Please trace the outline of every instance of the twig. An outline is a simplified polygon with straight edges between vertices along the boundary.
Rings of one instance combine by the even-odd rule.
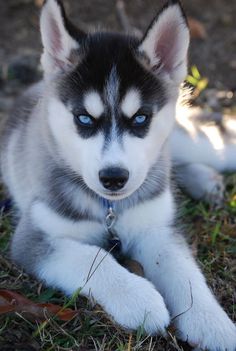
[[[142,31],[139,29],[131,25],[125,9],[125,5],[123,0],[117,0],[116,3],[116,8],[117,16],[123,30],[124,31],[134,35],[138,37],[141,37],[142,35]]]
[[[191,300],[191,304],[189,308],[188,308],[184,311],[175,316],[171,319],[171,323],[172,322],[177,318],[186,313],[191,309],[193,305],[193,301],[192,288],[191,281],[189,281],[190,291]]]
[[[106,253],[101,259],[96,266],[92,272],[92,269],[93,267],[99,254],[102,249],[100,247],[96,255],[95,256],[89,271],[88,274],[86,281],[84,285],[84,287],[87,283],[89,281],[96,271],[105,258],[112,252],[117,245],[117,243],[115,243],[113,247],[108,251]]]

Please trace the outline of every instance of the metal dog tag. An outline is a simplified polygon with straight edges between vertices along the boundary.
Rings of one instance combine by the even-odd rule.
[[[121,246],[121,242],[114,228],[113,228],[115,223],[117,219],[117,217],[112,207],[109,207],[107,215],[105,220],[108,234],[109,234],[108,243],[109,249],[110,249],[113,256],[118,260],[120,259],[121,255],[122,248]]]
[[[112,229],[115,223],[117,218],[115,213],[114,212],[112,207],[109,207],[107,216],[106,217],[106,225],[108,230],[111,231],[112,231]]]

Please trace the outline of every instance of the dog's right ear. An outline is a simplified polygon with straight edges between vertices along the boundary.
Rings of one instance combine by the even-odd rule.
[[[73,26],[67,19],[63,5],[59,0],[46,0],[43,6],[40,19],[40,25],[42,40],[42,42],[44,49],[41,61],[43,68],[46,73],[55,73],[59,71],[66,71],[75,65],[73,53],[79,49],[79,38],[84,34]]]

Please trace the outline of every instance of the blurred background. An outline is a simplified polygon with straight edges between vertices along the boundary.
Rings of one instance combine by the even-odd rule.
[[[192,33],[192,40],[190,50],[189,70],[190,74],[188,80],[196,89],[195,96],[197,103],[214,110],[233,114],[236,110],[236,100],[235,96],[236,86],[236,1],[224,0],[197,0],[191,1],[183,0],[183,4],[188,16]],[[0,0],[0,23],[1,27],[0,36],[0,111],[2,115],[9,109],[16,94],[23,89],[25,85],[29,84],[40,78],[41,74],[39,62],[41,47],[38,19],[40,10],[43,0]],[[96,27],[105,28],[116,31],[123,31],[126,18],[122,18],[123,14],[119,9],[120,1],[112,0],[63,0],[68,14],[78,26],[86,30]],[[130,0],[123,2],[130,26],[144,32],[157,11],[163,4],[165,0]]]

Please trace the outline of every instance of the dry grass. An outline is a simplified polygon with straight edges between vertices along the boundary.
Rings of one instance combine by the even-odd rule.
[[[19,314],[4,315],[0,317],[0,347],[1,351],[14,350],[21,350],[25,351],[32,350],[71,350],[75,351],[97,350],[122,351],[141,350],[145,351],[152,350],[163,351],[190,350],[188,346],[177,341],[173,335],[169,334],[168,340],[158,337],[146,337],[141,329],[134,333],[128,333],[112,323],[99,306],[93,306],[84,298],[78,297],[76,301],[70,300],[57,291],[46,288],[11,264],[8,258],[8,252],[11,229],[9,216],[1,214],[0,233],[0,287],[16,291],[35,301],[48,302],[64,305],[70,303],[71,307],[79,309],[79,315],[69,322],[63,322],[53,318],[48,318],[45,323],[39,324]],[[212,289],[230,316],[235,320],[236,316],[235,270],[236,264],[236,176],[229,176],[227,180],[227,189],[225,203],[223,209],[213,209],[202,203],[196,203],[188,199],[183,198],[183,207],[180,215],[185,221],[187,236]]]

